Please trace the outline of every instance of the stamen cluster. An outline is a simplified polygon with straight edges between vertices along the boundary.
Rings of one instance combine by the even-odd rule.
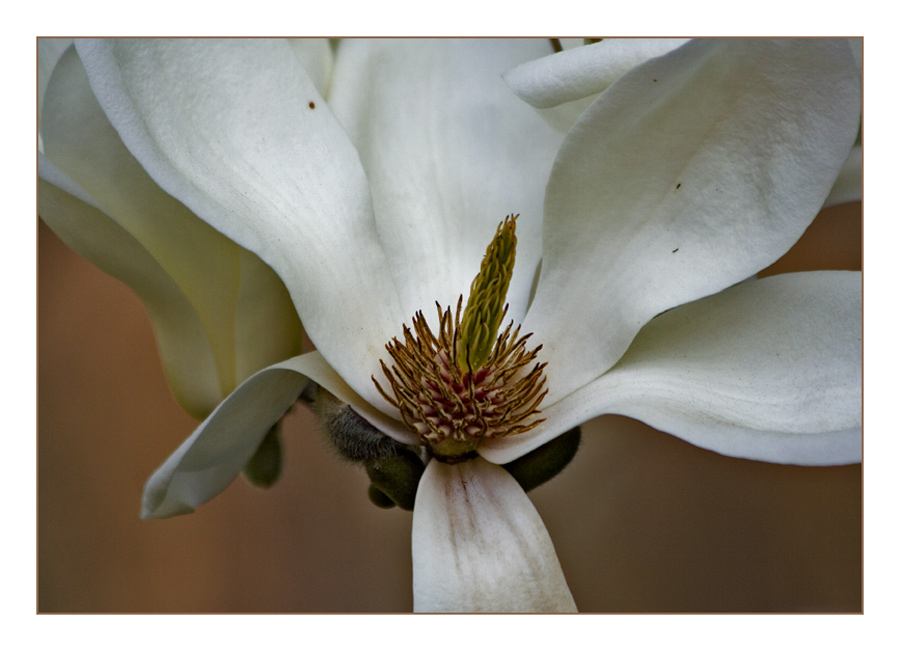
[[[536,362],[530,370],[526,369],[535,359],[541,346],[528,352],[525,344],[531,334],[519,337],[519,327],[512,331],[512,321],[497,338],[486,361],[473,369],[468,349],[460,350],[460,316],[463,300],[460,296],[454,320],[449,306],[445,312],[437,305],[440,326],[438,336],[434,335],[421,311],[415,314],[412,331],[404,324],[404,343],[395,338],[385,346],[394,362],[392,370],[381,360],[382,369],[395,395],[390,395],[373,379],[382,396],[399,411],[406,426],[421,436],[438,456],[435,446],[445,442],[455,451],[452,441],[464,444],[462,448],[474,449],[479,439],[512,435],[528,431],[544,420],[535,417],[545,395],[543,370],[547,363]]]

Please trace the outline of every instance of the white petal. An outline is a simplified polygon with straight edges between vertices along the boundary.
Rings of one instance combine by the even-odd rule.
[[[392,423],[364,404],[329,366],[317,351],[272,366],[253,375],[236,389],[198,428],[149,479],[145,487],[142,518],[160,518],[189,513],[221,492],[237,477],[257,448],[267,432],[293,404],[309,378],[319,383],[343,401],[348,402],[373,424],[386,433],[410,436],[399,423]]]
[[[569,102],[553,107],[545,109],[536,109],[539,114],[546,122],[554,127],[558,131],[564,134],[568,132],[582,114],[596,99],[598,95],[591,95],[591,96]]]
[[[205,329],[194,307],[164,268],[134,237],[103,212],[92,197],[45,158],[40,156],[39,207],[40,216],[66,244],[104,271],[128,284],[140,298],[147,309],[153,326],[166,376],[175,396],[186,411],[199,419],[209,413],[221,399],[221,386],[216,363]]]
[[[623,39],[611,38],[593,44],[568,50],[519,65],[504,75],[504,80],[520,98],[537,108],[548,108],[598,94],[631,69],[652,58],[665,54],[686,43],[688,39]]]
[[[155,288],[160,289],[159,272],[169,277],[175,303],[187,300],[191,319],[198,319],[199,332],[192,327],[183,327],[206,340],[198,346],[212,351],[212,367],[202,371],[193,367],[200,360],[194,355],[164,358],[170,381],[180,401],[193,415],[203,418],[250,373],[300,352],[303,330],[280,278],[256,256],[229,240],[159,188],[130,154],[106,118],[91,91],[85,72],[73,48],[61,56],[47,89],[41,127],[47,160],[42,161],[42,177],[49,161],[69,181],[59,181],[74,195],[100,211],[89,217],[79,205],[55,202],[52,215],[50,203],[41,204],[41,216],[68,242],[74,242],[79,252],[92,260],[105,255],[102,246],[140,247],[141,252],[130,265],[128,256],[119,254],[116,265],[104,269],[118,277],[127,272],[130,285],[138,289],[141,273],[151,274]],[[162,296],[154,293],[153,309],[158,338],[176,342],[184,336],[176,331],[162,332],[160,327],[178,328],[177,322],[160,312],[168,309]],[[235,340],[242,331],[267,328],[267,338],[259,346]],[[209,393],[202,378],[208,373],[218,378],[218,390]],[[252,306],[243,298],[252,277],[254,294]],[[117,232],[120,228],[124,233],[107,242],[99,234]],[[194,389],[187,381],[194,376],[202,383]],[[113,224],[96,225],[104,216]],[[71,205],[72,215],[67,214],[65,205]],[[148,256],[156,262],[147,267]]]
[[[863,38],[850,38],[848,40],[856,62],[859,69],[862,71],[863,61]]]
[[[72,43],[72,39],[68,38],[38,38],[38,119],[40,124],[40,117],[43,105],[43,98],[52,73],[61,56]]]
[[[406,323],[418,309],[433,314],[435,301],[454,306],[460,294],[466,294],[499,223],[510,213],[519,213],[517,260],[509,294],[510,318],[522,319],[540,254],[544,186],[561,138],[528,107],[518,101],[501,80],[501,73],[513,65],[551,51],[546,39],[460,40],[393,39],[384,41],[365,39],[340,42],[329,104],[356,144],[370,181],[377,220],[404,305]]]
[[[576,39],[580,44],[565,51],[520,65],[504,75],[504,79],[518,96],[536,108],[543,119],[560,132],[566,133],[600,93],[626,72],[651,58],[665,54],[685,43],[689,39],[625,39],[605,38],[601,42],[586,46],[583,39]]]
[[[566,133],[603,90],[632,68],[654,57],[663,55],[685,43],[688,39],[643,39],[605,39],[601,42],[588,46],[582,45],[565,52],[524,64],[509,72],[504,78],[514,92],[537,109],[542,118],[562,133]]]
[[[318,38],[292,38],[287,41],[300,61],[316,88],[322,96],[327,98],[331,82],[331,77],[333,70],[334,58],[331,45],[328,39]]]
[[[830,193],[825,202],[824,207],[862,200],[862,146],[857,146],[852,149]]]
[[[779,463],[830,465],[860,462],[861,456],[861,280],[859,272],[823,271],[781,275],[740,284],[719,294],[671,310],[651,321],[638,335],[622,360],[603,377],[544,411],[549,429],[483,451],[484,456],[497,463],[505,463],[578,423],[603,413],[617,413],[633,417],[699,446],[727,455]]]
[[[416,612],[575,612],[576,608],[558,561],[552,542],[536,510],[518,484],[504,469],[480,459],[450,466],[434,461],[429,463],[419,485],[415,506],[412,535],[414,607]]]
[[[118,41],[89,40],[76,42],[96,96],[127,146],[160,186],[230,238],[261,256],[284,280],[311,340],[334,368],[364,397],[381,402],[370,378],[389,338],[398,333],[403,318],[372,214],[366,178],[354,149],[286,41],[265,39],[199,40],[138,39]]]
[[[239,246],[239,284],[235,299],[233,328],[234,336],[235,377],[239,383],[261,369],[302,352],[303,329],[284,284],[271,268],[253,253]]]
[[[655,315],[674,306],[708,295],[749,277],[781,256],[801,235],[820,208],[853,144],[858,119],[859,75],[846,39],[755,40],[695,40],[628,73],[603,93],[569,133],[559,153],[546,191],[543,268],[535,299],[522,328],[543,345],[551,391],[547,405],[599,376],[620,358],[640,328]]]

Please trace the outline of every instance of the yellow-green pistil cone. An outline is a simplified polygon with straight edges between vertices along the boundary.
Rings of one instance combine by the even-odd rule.
[[[438,460],[454,464],[472,457],[480,439],[512,435],[528,431],[541,422],[537,408],[545,395],[543,370],[546,364],[537,362],[529,369],[541,346],[529,351],[525,345],[531,334],[520,337],[518,327],[513,332],[511,323],[500,333],[500,325],[506,313],[505,300],[515,261],[515,216],[509,216],[498,228],[470,290],[470,295],[461,320],[462,300],[461,295],[454,316],[450,309],[437,308],[439,327],[435,336],[420,310],[413,319],[413,329],[404,326],[404,342],[395,338],[385,346],[394,363],[390,369],[382,360],[382,369],[394,392],[392,397],[373,379],[382,396],[399,410],[404,423],[417,434]]]
[[[505,302],[515,263],[516,238],[515,233],[515,220],[517,216],[509,216],[498,227],[494,239],[489,245],[478,274],[472,283],[462,320],[457,361],[463,367],[469,366],[473,371],[481,368],[488,360],[502,320],[505,314]]]

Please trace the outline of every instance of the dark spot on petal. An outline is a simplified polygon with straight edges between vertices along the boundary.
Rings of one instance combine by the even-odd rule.
[[[310,109],[315,109],[315,103],[311,101],[310,101],[308,105]]]
[[[674,253],[678,251],[680,247],[675,249],[671,252]]]
[[[679,189],[680,188],[682,184],[680,183],[679,182],[676,186],[676,189]]]

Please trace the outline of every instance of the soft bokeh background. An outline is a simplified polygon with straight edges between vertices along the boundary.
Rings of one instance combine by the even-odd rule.
[[[197,425],[176,404],[165,382],[146,314],[130,290],[73,254],[43,224],[39,225],[38,609],[44,612],[403,612],[411,610],[410,512],[377,510],[367,499],[365,472],[335,459],[324,446],[308,412],[297,406],[284,424],[285,466],[283,479],[269,491],[256,490],[241,479],[195,514],[162,521],[141,522],[138,517],[143,482]],[[861,611],[862,585],[861,466],[825,468],[781,466],[722,457],[623,417],[606,416],[584,425],[582,450],[563,474],[531,495],[549,530],[580,610],[601,612],[772,611]],[[859,204],[825,210],[797,245],[771,272],[813,269],[861,269],[861,221]]]

